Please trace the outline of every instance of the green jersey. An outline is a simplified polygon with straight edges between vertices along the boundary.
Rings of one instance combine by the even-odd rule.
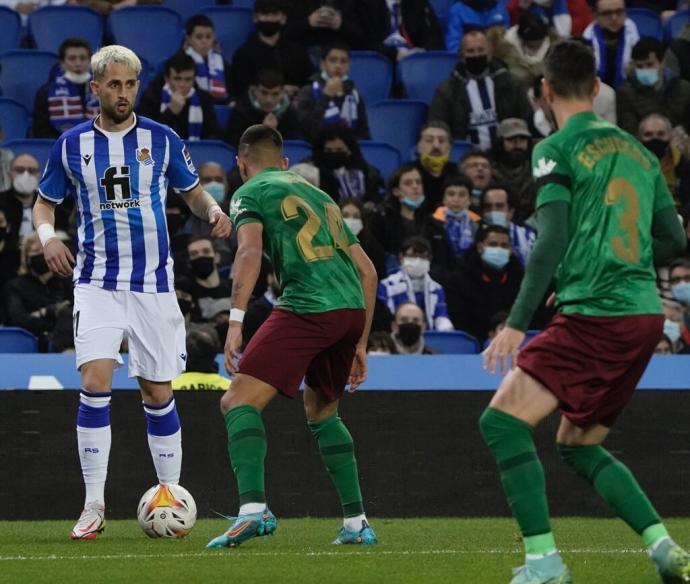
[[[536,145],[533,154],[533,174],[538,187],[537,208],[555,200],[570,203],[569,246],[556,274],[556,304],[563,313],[593,316],[616,316],[661,313],[661,304],[657,294],[652,245],[652,220],[655,213],[674,204],[661,172],[657,159],[630,135],[590,112],[573,115],[561,130]]]
[[[339,208],[329,196],[294,173],[268,168],[255,176],[234,193],[230,209],[230,217],[236,229],[249,222],[260,222],[263,226],[263,241],[264,251],[272,263],[281,288],[278,306],[299,313],[319,313],[343,308],[364,309],[365,304],[358,271],[350,255],[349,247],[358,241],[344,222]]]

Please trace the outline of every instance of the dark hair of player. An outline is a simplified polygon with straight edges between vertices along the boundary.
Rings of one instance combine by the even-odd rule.
[[[215,30],[214,25],[210,18],[205,15],[201,14],[196,14],[191,17],[186,21],[185,26],[185,31],[187,36],[192,35],[196,27],[201,27],[210,28]]]
[[[587,99],[591,97],[596,80],[596,71],[595,58],[592,49],[581,42],[568,40],[557,43],[550,48],[544,60],[544,75],[555,96],[565,99]]]
[[[283,140],[281,134],[276,130],[268,126],[261,124],[257,124],[249,127],[242,135],[239,142],[238,153],[243,156],[248,154],[254,150],[271,151],[278,154],[282,153],[283,145]]]
[[[167,60],[165,66],[166,75],[170,76],[173,70],[178,73],[191,70],[196,72],[196,65],[192,57],[185,53],[180,51]]]
[[[64,40],[61,44],[58,51],[58,56],[61,61],[65,59],[66,55],[67,49],[72,48],[85,48],[88,52],[90,56],[92,53],[91,48],[88,42],[81,38],[76,37],[72,37]]]

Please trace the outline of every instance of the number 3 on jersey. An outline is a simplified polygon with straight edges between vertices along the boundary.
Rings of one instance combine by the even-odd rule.
[[[310,262],[332,259],[335,253],[333,245],[314,245],[313,241],[322,227],[322,220],[307,202],[295,195],[290,195],[284,198],[281,205],[282,214],[285,221],[290,221],[299,217],[299,209],[303,210],[308,219],[296,235],[296,243],[305,261]],[[337,205],[332,202],[324,206],[327,218],[329,231],[336,247],[349,254],[349,242],[345,232],[341,213]]]
[[[605,197],[605,204],[609,206],[623,204],[626,208],[618,217],[619,224],[626,236],[615,236],[611,238],[611,245],[617,257],[627,263],[638,263],[640,259],[640,245],[637,221],[640,213],[638,194],[634,186],[627,180],[623,178],[615,178],[609,182]]]

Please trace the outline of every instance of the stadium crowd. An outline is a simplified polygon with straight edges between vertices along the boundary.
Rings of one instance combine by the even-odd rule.
[[[373,261],[380,279],[370,351],[377,354],[428,354],[423,332],[463,330],[484,344],[501,328],[515,299],[536,237],[536,188],[530,156],[534,143],[555,130],[555,122],[541,96],[542,58],[558,38],[579,37],[594,48],[602,85],[595,107],[598,114],[635,135],[657,157],[690,239],[690,19],[669,37],[670,24],[688,14],[688,1],[600,0],[467,0],[452,2],[414,0],[254,0],[252,11],[253,31],[228,60],[220,49],[213,20],[201,12],[186,19],[180,49],[152,67],[146,88],[142,85],[136,112],[170,126],[186,141],[221,140],[234,147],[245,128],[258,122],[278,129],[286,140],[307,140],[312,154],[290,162],[294,171],[327,192],[340,207],[345,221]],[[32,154],[0,148],[0,324],[22,327],[38,337],[42,351],[66,351],[72,347],[72,283],[50,273],[31,220],[42,164]],[[199,367],[212,370],[213,343],[220,352],[227,330],[235,240],[213,240],[207,224],[194,217],[173,190],[168,193],[167,226],[175,256],[177,297],[194,346],[204,346]],[[375,51],[389,61],[394,78],[389,98],[402,102],[410,96],[400,74],[400,62],[426,52],[446,51],[456,57],[450,73],[433,91],[424,123],[408,129],[416,135],[416,145],[400,154],[403,164],[389,173],[368,160],[362,142],[375,138],[376,111],[351,76],[352,56],[363,50]],[[32,123],[27,137],[54,139],[67,129],[99,114],[90,89],[89,61],[93,48],[86,39],[69,37],[59,46],[58,61],[30,104]],[[690,258],[686,255],[658,269],[658,286],[666,314],[665,335],[657,350],[661,354],[690,353]],[[46,5],[83,5],[105,17],[135,4],[167,4],[157,0],[0,0],[0,5],[18,11],[24,26],[23,48],[37,47],[29,24],[32,12]],[[201,184],[227,212],[241,180],[232,160],[217,160],[198,165]],[[276,304],[281,290],[270,265],[265,264],[244,323],[247,341]],[[76,231],[74,204],[69,199],[57,209],[56,230],[72,246]],[[545,299],[530,328],[541,329],[553,313]],[[662,34],[650,34],[636,14],[656,18]],[[401,116],[395,124],[417,123]],[[460,157],[454,150],[462,140]]]

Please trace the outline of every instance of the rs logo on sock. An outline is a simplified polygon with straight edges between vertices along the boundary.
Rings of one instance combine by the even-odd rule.
[[[90,453],[97,454],[99,453],[99,449],[97,448],[87,447],[83,449],[85,453]]]

